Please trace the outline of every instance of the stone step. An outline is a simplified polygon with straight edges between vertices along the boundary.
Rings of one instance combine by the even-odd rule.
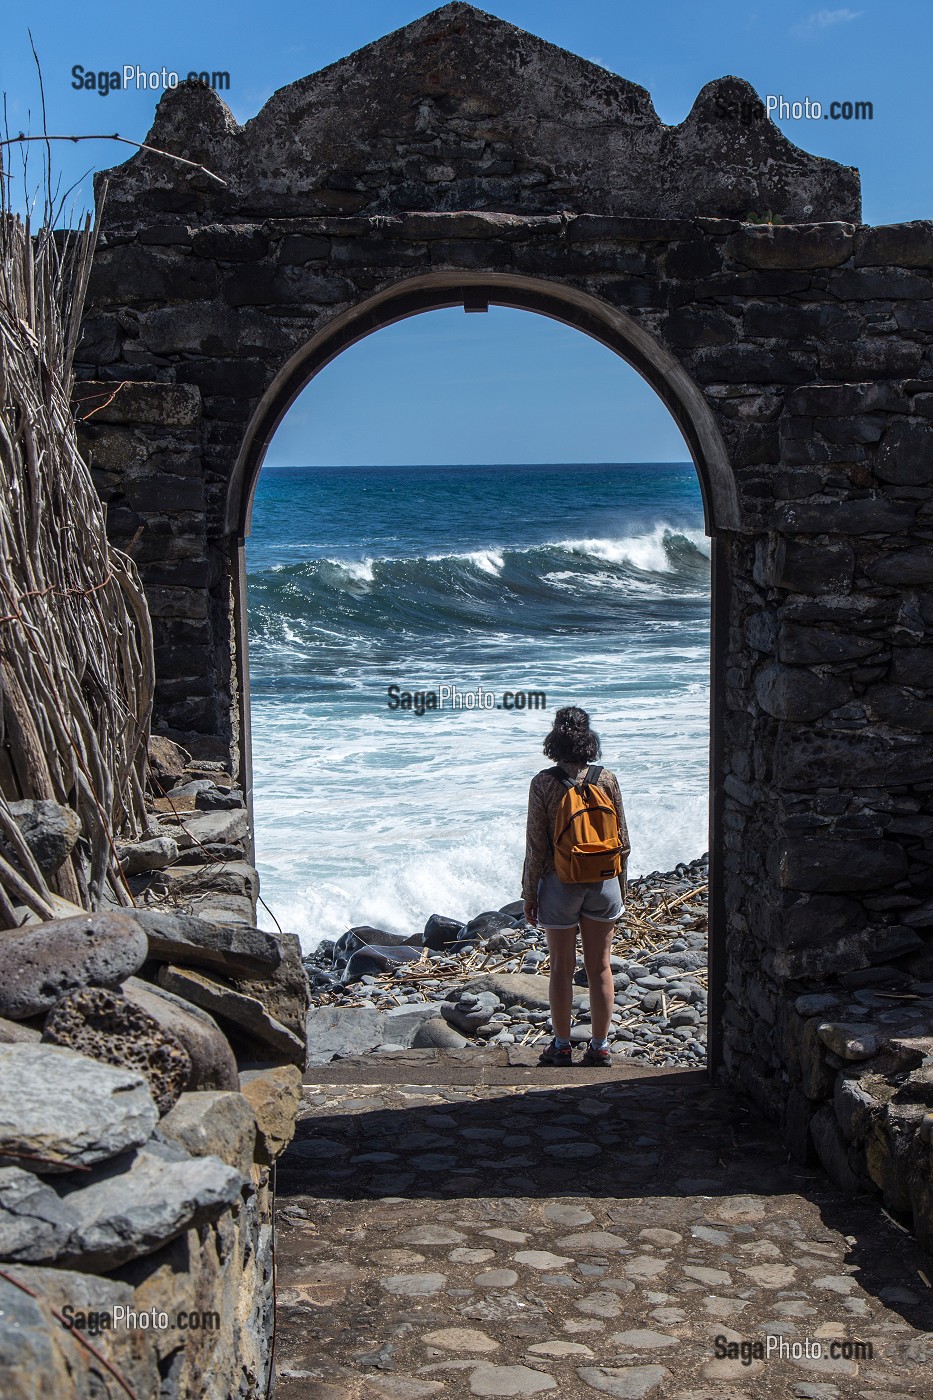
[[[709,1081],[706,1070],[652,1067],[634,1060],[615,1056],[611,1069],[605,1070],[576,1065],[569,1069],[538,1066],[538,1050],[503,1045],[494,1049],[467,1048],[462,1050],[428,1048],[349,1056],[305,1068],[304,1084],[391,1084],[450,1085],[565,1084],[573,1086],[618,1081],[653,1079],[664,1085],[707,1085]]]

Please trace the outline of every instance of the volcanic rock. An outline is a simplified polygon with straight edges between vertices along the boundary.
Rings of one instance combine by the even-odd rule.
[[[92,1271],[106,1271],[153,1251],[187,1229],[215,1218],[238,1200],[243,1183],[242,1174],[214,1156],[192,1157],[174,1142],[153,1140],[134,1152],[103,1165],[61,1189],[61,1198],[76,1219],[75,1229],[61,1262]]]
[[[160,986],[190,1001],[236,1027],[243,1038],[257,1040],[276,1053],[304,1067],[306,1055],[306,1042],[269,1014],[258,999],[244,994],[231,986],[212,979],[198,972],[172,965],[161,968],[158,975]]]
[[[243,978],[234,973],[230,974],[239,990],[260,1000],[268,1013],[283,1024],[302,1040],[305,1036],[310,997],[308,978],[302,959],[301,945],[297,935],[289,933],[264,935],[276,944],[281,960],[270,976]]]
[[[145,1142],[157,1124],[158,1114],[146,1081],[139,1073],[102,1064],[70,1050],[49,1045],[15,1044],[0,1046],[0,1163],[27,1166],[37,1172],[69,1171],[76,1166],[87,1166],[113,1157]]]
[[[19,1021],[50,1009],[63,995],[88,985],[114,987],[140,969],[148,953],[147,939],[134,919],[123,913],[100,912],[0,931],[0,963],[5,971],[0,987],[0,1015]]]
[[[29,1171],[16,1167],[0,1167],[0,1259],[28,1262],[52,1262],[63,1253],[76,1228],[77,1218],[49,1185]]]
[[[134,977],[123,984],[122,990],[127,1000],[149,1014],[163,1030],[173,1036],[185,1048],[191,1062],[191,1071],[184,1087],[186,1091],[211,1090],[236,1090],[239,1086],[236,1061],[228,1040],[209,1013],[169,991]]]
[[[273,975],[282,961],[281,946],[273,935],[241,925],[220,925],[189,915],[158,910],[140,910],[132,915],[146,935],[151,957],[159,961],[214,968],[231,977],[261,978]]]
[[[49,799],[28,799],[9,803],[9,810],[16,820],[24,839],[41,870],[46,874],[54,873],[70,854],[81,834],[81,824],[76,812],[71,808]],[[0,841],[0,851],[17,866],[19,865],[14,848],[5,839]]]
[[[244,1176],[248,1175],[253,1159],[256,1136],[256,1121],[250,1102],[240,1092],[184,1092],[160,1124],[161,1135],[179,1143],[194,1157],[217,1156]]]
[[[58,1002],[47,1018],[43,1034],[44,1041],[75,1050],[101,1062],[134,1070],[145,1077],[160,1114],[166,1113],[182,1092],[191,1074],[191,1061],[181,1043],[149,1014],[117,992],[102,988],[90,987],[71,993]]]
[[[269,1164],[281,1153],[291,1140],[294,1133],[297,1111],[301,1101],[302,1073],[295,1065],[283,1065],[261,1070],[245,1071],[240,1075],[241,1092],[252,1108],[258,1130],[257,1147],[257,1159]]]

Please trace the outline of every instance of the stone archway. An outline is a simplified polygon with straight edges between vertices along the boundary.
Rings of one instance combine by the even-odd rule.
[[[536,278],[464,271],[454,276],[441,272],[403,279],[331,320],[281,367],[253,412],[228,486],[224,531],[235,554],[233,610],[234,652],[237,668],[239,759],[244,791],[252,791],[245,550],[254,493],[265,453],[287,410],[313,377],[341,352],[359,340],[399,320],[431,310],[460,306],[468,313],[485,312],[491,304],[525,310],[561,321],[600,341],[638,370],[666,404],[689,446],[702,492],[706,530],[711,542],[711,655],[709,833],[710,855],[710,938],[709,1061],[713,1069],[721,1064],[723,994],[725,982],[722,887],[722,750],[721,660],[727,649],[721,630],[727,626],[728,554],[718,543],[728,532],[741,530],[740,509],[728,455],[719,428],[700,390],[673,355],[626,313],[580,290]]]
[[[784,1120],[789,1142],[803,1152],[809,1121],[828,1099],[839,1066],[825,1060],[812,993],[883,963],[932,960],[933,732],[933,567],[929,514],[933,506],[933,225],[862,226],[856,172],[798,150],[767,119],[744,126],[728,116],[756,94],[734,77],[708,84],[681,125],[664,127],[644,90],[464,4],[452,4],[280,92],[242,129],[215,93],[185,85],[163,97],[148,142],[208,167],[223,182],[142,151],[111,171],[79,360],[83,396],[97,408],[84,436],[117,542],[133,544],[157,626],[158,722],[167,731],[200,733],[242,765],[243,651],[237,640],[238,552],[252,479],[278,415],[321,362],[388,319],[445,303],[480,311],[490,298],[556,315],[612,345],[650,380],[682,425],[702,479],[715,546],[714,860],[721,1054],[727,1075]]]

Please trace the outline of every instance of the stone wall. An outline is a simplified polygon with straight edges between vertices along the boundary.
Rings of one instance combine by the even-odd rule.
[[[0,1392],[5,1400],[33,1400],[36,1374],[63,1400],[91,1400],[132,1391],[142,1400],[258,1400],[269,1392],[273,1338],[273,1165],[293,1133],[306,1053],[307,983],[296,936],[255,929],[257,874],[245,859],[250,834],[243,800],[217,761],[193,758],[162,738],[150,745],[149,828],[140,842],[119,844],[118,854],[137,907],[89,914],[58,900],[58,919],[43,923],[18,908],[19,926],[0,932],[7,974],[0,989]],[[26,842],[35,855],[54,829],[57,803],[17,803]]]
[[[713,84],[680,128],[662,127],[641,90],[457,4],[276,95],[256,119],[240,129],[215,94],[182,88],[162,100],[151,140],[210,166],[226,185],[140,154],[112,172],[82,349],[84,439],[117,539],[135,552],[159,625],[158,722],[168,731],[198,730],[234,761],[249,791],[241,549],[255,477],[278,419],[312,374],[348,344],[400,316],[448,304],[479,312],[491,301],[556,315],[619,351],[651,381],[680,424],[697,465],[714,545],[711,879],[711,1046],[715,1065],[784,1122],[799,1151],[825,1148],[829,1081],[845,1059],[799,1011],[799,998],[832,990],[844,1010],[855,992],[875,988],[879,1004],[857,1003],[876,1022],[892,986],[910,985],[921,1015],[933,927],[933,647],[933,357],[933,223],[872,228],[859,223],[856,174],[798,151],[768,122],[724,128],[707,103],[734,90]],[[624,178],[612,152],[624,152],[631,178]]]

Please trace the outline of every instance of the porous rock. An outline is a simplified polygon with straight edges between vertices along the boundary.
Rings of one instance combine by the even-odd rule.
[[[5,971],[0,986],[0,1015],[18,1021],[49,1010],[63,995],[86,986],[114,987],[140,969],[148,953],[146,937],[134,919],[123,913],[99,912],[0,931],[0,963]]]
[[[191,1063],[189,1078],[184,1087],[186,1091],[209,1090],[235,1090],[239,1088],[236,1061],[228,1040],[211,1015],[201,1008],[162,988],[134,977],[127,980],[121,989],[126,998],[156,1020],[162,1029],[175,1037],[187,1052]]]
[[[156,1124],[159,1115],[145,1079],[139,1073],[103,1064],[67,1049],[43,1044],[0,1044],[0,1161],[42,1172],[64,1171],[109,1159],[146,1141]]]
[[[146,1079],[160,1113],[165,1114],[181,1093],[190,1076],[191,1062],[182,1044],[149,1014],[117,992],[102,988],[85,988],[62,998],[50,1012],[43,1033],[43,1041],[73,1049],[101,1062],[138,1071]]]

